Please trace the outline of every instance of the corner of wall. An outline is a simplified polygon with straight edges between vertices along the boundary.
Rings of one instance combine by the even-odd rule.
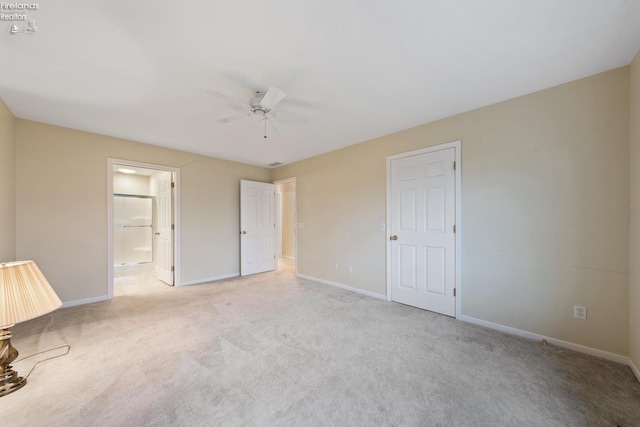
[[[15,154],[16,150],[15,133],[15,118],[2,99],[0,99],[0,235],[2,238],[0,241],[0,261],[15,261],[16,251],[16,171],[15,166],[16,158]]]
[[[637,367],[640,367],[640,265],[638,261],[640,257],[640,50],[630,65],[629,80],[630,78],[629,135],[630,161],[630,217],[629,280],[629,353],[632,369],[640,382],[640,374]]]

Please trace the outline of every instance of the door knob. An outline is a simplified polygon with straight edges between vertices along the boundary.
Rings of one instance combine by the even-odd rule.
[[[242,235],[246,234],[246,231],[241,231],[241,234],[244,234]]]
[[[160,234],[161,233],[157,232],[153,234],[157,235],[155,236],[159,236]]]
[[[397,235],[392,235],[391,237],[390,235],[390,240],[394,241],[398,239]]]

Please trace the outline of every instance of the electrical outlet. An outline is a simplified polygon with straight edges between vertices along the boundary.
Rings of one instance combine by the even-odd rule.
[[[574,305],[574,318],[585,320],[587,319],[587,307],[583,306]]]
[[[338,263],[335,263],[334,265],[335,267],[336,272],[339,268],[339,267]]]
[[[353,269],[352,265],[348,265],[348,273],[353,273]]]

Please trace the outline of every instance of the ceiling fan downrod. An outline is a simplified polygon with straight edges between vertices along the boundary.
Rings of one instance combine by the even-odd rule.
[[[264,139],[267,139],[267,126],[266,124],[267,120],[266,113],[265,115],[263,111],[263,119],[262,119],[264,123]]]

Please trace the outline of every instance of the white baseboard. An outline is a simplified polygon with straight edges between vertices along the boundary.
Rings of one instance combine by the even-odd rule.
[[[82,305],[106,301],[109,299],[106,295],[102,296],[84,299],[65,302],[63,303],[62,308],[64,308]]]
[[[71,307],[81,305],[89,304],[97,302],[101,302],[109,300],[107,295],[102,296],[84,299],[65,302],[63,303],[62,308]],[[177,286],[186,286],[199,284],[237,277],[239,276],[239,273],[230,273],[232,274],[223,275],[181,283]]]
[[[372,292],[368,291],[342,284],[321,279],[301,274],[296,274],[296,277],[303,279],[309,280],[323,284],[329,285],[335,287],[364,295],[375,298],[385,300],[386,302],[387,298],[386,295]]]
[[[236,273],[232,273],[224,275],[216,276],[208,278],[200,279],[192,281],[182,282],[181,283],[177,285],[178,287],[183,286],[187,286],[200,284],[222,280],[230,278],[239,277],[241,273],[237,272]]]
[[[633,361],[629,357],[629,362],[628,364],[634,374],[639,382],[640,382],[640,371],[636,366]]]
[[[549,344],[598,357],[604,359],[631,366],[631,360],[626,356],[597,349],[574,343],[514,328],[491,322],[464,315],[460,315],[457,319],[470,323],[509,334],[540,341],[546,340]]]

